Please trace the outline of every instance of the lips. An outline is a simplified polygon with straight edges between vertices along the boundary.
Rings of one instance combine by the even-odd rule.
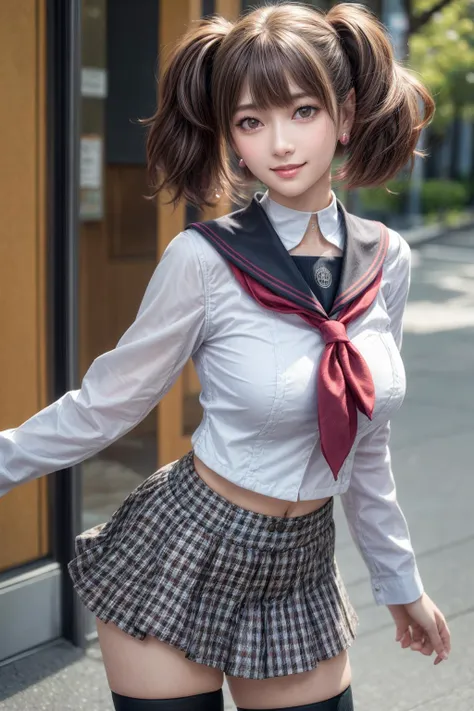
[[[301,164],[290,164],[276,168],[273,168],[272,171],[281,179],[285,180],[289,180],[295,178],[300,172],[306,163]]]
[[[301,167],[305,164],[289,164],[287,165],[283,165],[276,167],[271,170],[275,171],[286,171]]]

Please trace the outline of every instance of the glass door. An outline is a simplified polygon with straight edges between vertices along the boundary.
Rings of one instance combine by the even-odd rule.
[[[82,0],[82,56],[80,145],[79,268],[78,284],[79,366],[81,377],[98,355],[113,348],[123,333],[132,322],[157,261],[157,204],[144,198],[149,192],[146,172],[145,131],[137,120],[153,114],[156,104],[156,65],[158,54],[158,0],[141,0],[135,4],[128,0]],[[82,464],[82,525],[85,529],[107,520],[130,491],[157,469],[157,414],[155,410],[128,435]]]

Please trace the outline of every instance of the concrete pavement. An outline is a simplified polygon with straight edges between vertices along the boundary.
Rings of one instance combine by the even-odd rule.
[[[361,621],[358,638],[351,654],[354,677],[353,685],[357,711],[474,711],[474,484],[472,451],[474,416],[474,231],[466,229],[420,246],[414,253],[413,284],[405,321],[404,359],[407,371],[408,393],[404,406],[393,420],[392,453],[399,498],[408,521],[426,591],[447,616],[453,639],[453,651],[448,661],[434,667],[433,660],[400,648],[394,641],[394,626],[385,607],[376,607],[372,599],[366,570],[351,540],[338,501],[336,506],[338,562]],[[99,651],[95,645],[84,655],[62,642],[56,646],[0,669],[0,710],[20,711],[104,711],[112,709]],[[234,708],[227,691],[227,711]]]

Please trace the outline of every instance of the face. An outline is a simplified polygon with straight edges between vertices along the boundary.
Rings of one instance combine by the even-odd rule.
[[[307,95],[296,84],[291,84],[292,104],[284,108],[273,107],[264,111],[253,106],[247,87],[243,90],[232,123],[232,137],[235,151],[256,178],[268,187],[270,197],[281,204],[297,209],[311,211],[326,206],[329,194],[331,165],[338,141],[343,132],[350,133],[350,111],[342,110],[339,125],[335,126],[328,113],[315,98]]]

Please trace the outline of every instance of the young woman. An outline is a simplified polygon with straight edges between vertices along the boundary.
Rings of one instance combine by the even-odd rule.
[[[192,452],[156,472],[131,493],[110,521],[77,537],[77,556],[68,566],[78,594],[97,619],[99,639],[116,710],[125,711],[212,711],[223,708],[222,687],[224,672],[238,709],[352,710],[351,675],[347,651],[354,639],[357,621],[334,559],[333,499],[340,494],[352,535],[367,564],[376,603],[390,608],[400,645],[443,661],[450,651],[450,635],[443,615],[423,590],[404,517],[397,503],[389,453],[389,420],[404,398],[405,376],[399,351],[410,270],[409,246],[395,231],[347,213],[331,191],[331,164],[336,153],[346,156],[339,176],[352,187],[384,184],[413,157],[420,132],[433,115],[433,103],[427,91],[396,62],[381,24],[361,6],[340,3],[324,14],[304,6],[285,4],[255,10],[232,24],[218,17],[195,24],[176,47],[164,76],[159,110],[149,122],[149,164],[155,187],[201,206],[212,203],[217,191],[237,195],[247,180],[256,178],[268,187],[238,211],[217,220],[190,225],[169,244],[149,284],[136,319],[114,350],[95,359],[78,391],[71,391],[16,429],[3,432],[0,439],[0,490],[86,459],[129,431],[159,402],[192,356],[202,384],[203,419],[192,437]]]

